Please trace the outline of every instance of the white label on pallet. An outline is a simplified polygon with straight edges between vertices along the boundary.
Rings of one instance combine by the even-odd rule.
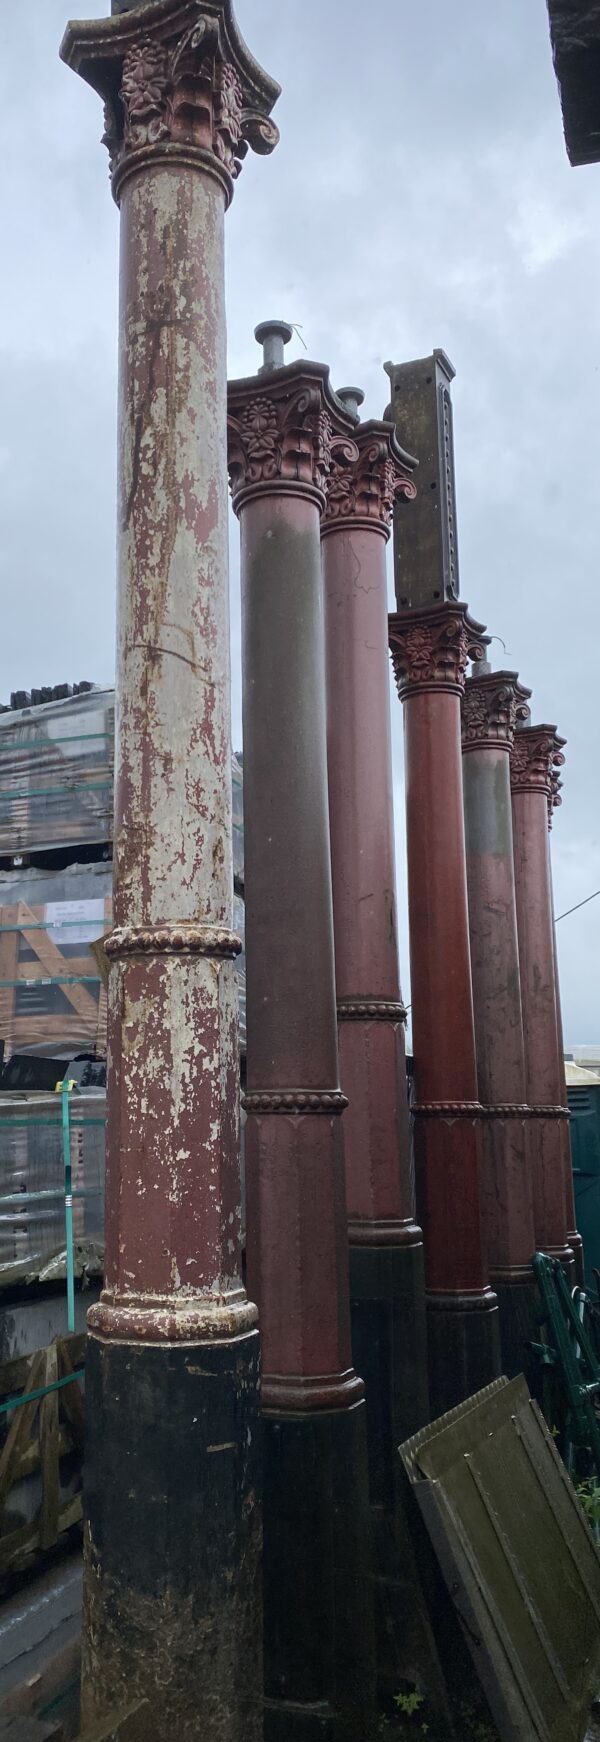
[[[44,910],[46,923],[50,934],[54,942],[67,944],[93,941],[102,936],[105,923],[104,899],[100,898],[76,901],[47,903]]]

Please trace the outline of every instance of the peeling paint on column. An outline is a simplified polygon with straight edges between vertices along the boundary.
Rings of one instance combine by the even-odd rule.
[[[257,1433],[259,1354],[256,1310],[241,1283],[238,1027],[234,964],[240,943],[233,933],[224,268],[224,212],[248,147],[269,152],[278,138],[269,114],[279,90],[252,58],[238,31],[230,0],[158,0],[68,27],[61,54],[105,99],[105,135],[121,225],[114,931],[105,944],[110,967],[105,1284],[88,1318],[85,1559],[82,1700],[83,1727],[143,1696],[145,1742],[260,1742],[262,1728],[261,1516]]]

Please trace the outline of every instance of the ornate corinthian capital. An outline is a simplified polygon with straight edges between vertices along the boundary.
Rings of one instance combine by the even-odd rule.
[[[117,201],[126,177],[157,156],[211,170],[223,184],[228,202],[248,147],[264,154],[274,149],[279,134],[269,115],[280,89],[251,56],[239,32],[230,0],[151,0],[147,4],[117,13],[108,19],[69,23],[61,47],[61,58],[99,92],[105,103],[105,130],[102,142],[108,146],[114,195]]]
[[[555,725],[544,725],[520,728],[515,734],[511,757],[511,787],[513,792],[543,792],[547,798],[550,816],[555,804],[560,803],[559,790],[560,783],[558,771],[564,764],[563,748],[566,741],[558,736]]]
[[[326,507],[322,529],[323,536],[345,524],[368,526],[389,537],[395,503],[402,497],[413,500],[418,492],[412,476],[418,463],[401,448],[396,439],[393,426],[384,422],[370,421],[354,427],[353,441],[357,451],[354,459],[344,446],[333,455],[326,488]]]
[[[448,601],[434,609],[427,609],[391,616],[389,620],[389,642],[399,696],[402,701],[409,695],[432,689],[444,689],[460,694],[464,690],[467,661],[483,659],[488,641],[483,626],[471,619],[466,605],[459,602]]]
[[[531,693],[518,680],[517,673],[501,671],[467,679],[462,704],[462,730],[463,750],[502,746],[510,750],[517,724],[529,719],[528,699]]]
[[[236,513],[249,497],[269,493],[278,488],[288,492],[308,494],[323,509],[326,483],[332,462],[341,453],[349,466],[357,460],[358,450],[353,437],[354,419],[340,404],[330,385],[328,368],[316,363],[303,361],[264,374],[230,383],[228,394],[228,460],[233,503]]]

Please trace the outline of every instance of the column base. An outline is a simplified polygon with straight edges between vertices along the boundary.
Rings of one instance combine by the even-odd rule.
[[[359,1244],[353,1244],[354,1226],[349,1224],[349,1259],[353,1367],[363,1376],[366,1393],[370,1496],[373,1532],[376,1623],[377,1681],[379,1701],[392,1699],[405,1675],[405,1644],[409,1615],[414,1614],[417,1593],[407,1578],[405,1533],[398,1515],[399,1446],[429,1421],[424,1259],[421,1231],[413,1224],[405,1228],[406,1243],[399,1245],[367,1244],[362,1229]],[[371,1224],[374,1242],[380,1226],[385,1239],[385,1225]]]
[[[264,1474],[265,1742],[365,1742],[375,1735],[373,1589],[368,1490],[366,1407],[362,1401],[350,1408],[291,1416],[264,1414]]]
[[[501,1375],[500,1322],[497,1299],[491,1288],[467,1294],[427,1293],[427,1313],[431,1420],[436,1419]]]
[[[516,1377],[520,1373],[524,1373],[531,1388],[537,1370],[535,1362],[526,1346],[529,1341],[540,1341],[539,1296],[531,1271],[527,1275],[511,1279],[506,1274],[501,1278],[492,1273],[491,1282],[497,1297],[500,1323],[501,1371],[509,1378]]]
[[[214,1742],[262,1742],[262,1650],[259,1389],[259,1336],[255,1331],[237,1338],[200,1344],[147,1344],[88,1337],[86,1365],[85,1555],[82,1684],[82,1729],[142,1698],[148,1702],[143,1711],[143,1742]]]

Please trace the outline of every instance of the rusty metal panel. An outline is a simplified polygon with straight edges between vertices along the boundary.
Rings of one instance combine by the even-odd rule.
[[[513,1381],[499,1380],[421,1432],[399,1449],[503,1742],[582,1742],[592,1698],[600,1685],[600,1558],[591,1532],[542,1417],[522,1376]]]
[[[398,499],[394,512],[394,565],[397,611],[402,612],[432,606],[459,596],[459,587],[452,410],[450,387],[455,371],[445,353],[437,348],[429,357],[402,364],[384,364],[391,381],[391,405],[386,415],[393,419],[400,444],[418,457],[417,499],[407,504]]]

